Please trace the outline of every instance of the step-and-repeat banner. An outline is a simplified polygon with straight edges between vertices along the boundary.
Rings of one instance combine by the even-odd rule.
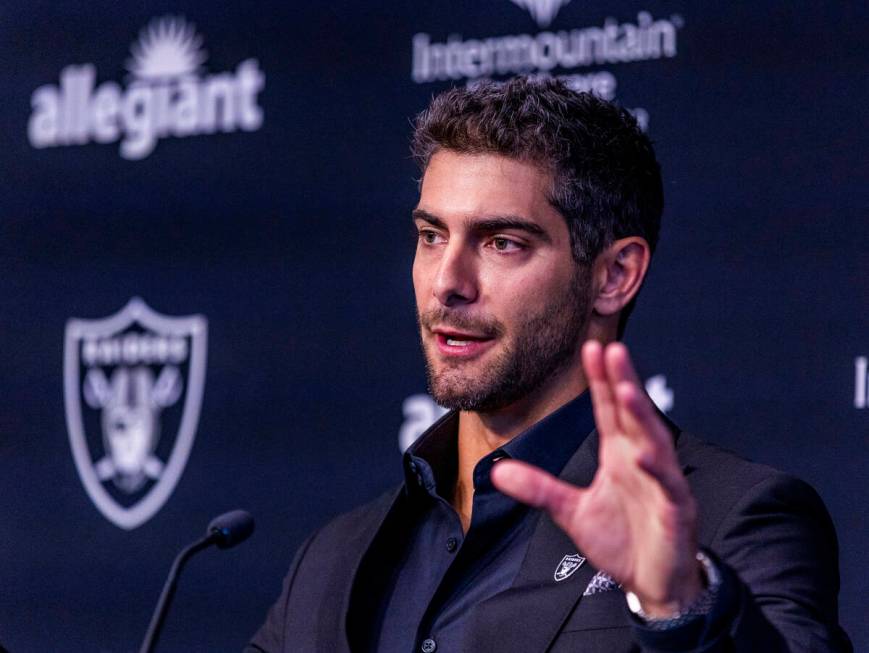
[[[634,113],[653,138],[663,167],[667,200],[661,246],[626,336],[654,400],[682,426],[747,456],[804,477],[819,490],[837,523],[842,557],[842,618],[858,650],[869,649],[866,615],[867,481],[869,477],[869,137],[869,15],[864,3],[663,3],[650,0],[418,0],[414,2],[65,2],[11,4],[0,9],[0,370],[0,642],[12,651],[128,652],[137,648],[176,550],[201,535],[212,516],[240,506],[259,522],[253,538],[235,551],[203,553],[187,568],[161,641],[165,651],[238,651],[262,620],[297,545],[312,528],[400,481],[400,452],[442,411],[428,398],[415,329],[410,269],[415,241],[410,219],[418,175],[408,155],[409,120],[442,88],[521,73],[561,77],[572,87],[616,100]]]

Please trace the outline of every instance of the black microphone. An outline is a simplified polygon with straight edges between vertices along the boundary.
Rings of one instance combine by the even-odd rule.
[[[174,595],[182,568],[192,556],[214,544],[221,549],[230,548],[242,542],[252,534],[255,525],[253,517],[244,510],[235,510],[223,514],[212,520],[207,529],[206,536],[183,549],[174,560],[140,649],[140,653],[153,653],[169,607]]]
[[[223,514],[212,520],[207,529],[207,537],[212,538],[215,544],[221,549],[228,549],[244,541],[253,533],[255,524],[252,516],[244,510],[235,510]]]

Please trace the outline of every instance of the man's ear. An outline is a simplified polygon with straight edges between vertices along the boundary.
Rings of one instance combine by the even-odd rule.
[[[595,312],[604,316],[616,315],[636,296],[642,284],[649,266],[651,255],[650,247],[645,239],[634,236],[617,240],[597,256],[593,264],[593,276],[597,291],[593,306]]]

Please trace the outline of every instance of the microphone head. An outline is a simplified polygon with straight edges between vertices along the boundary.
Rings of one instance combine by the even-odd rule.
[[[213,537],[218,548],[225,549],[232,547],[248,538],[254,530],[255,523],[253,517],[247,512],[243,510],[233,510],[214,518],[208,526],[207,535]]]

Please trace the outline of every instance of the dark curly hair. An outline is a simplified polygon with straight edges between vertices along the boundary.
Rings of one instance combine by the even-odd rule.
[[[627,111],[592,94],[575,92],[556,79],[534,80],[522,76],[503,83],[482,82],[472,88],[453,88],[435,96],[429,107],[416,117],[411,151],[423,174],[433,154],[442,149],[465,153],[493,153],[540,165],[551,174],[552,183],[549,201],[566,220],[570,234],[573,257],[578,264],[589,265],[614,240],[629,236],[639,236],[645,239],[653,252],[657,243],[663,206],[663,192],[659,166],[650,140]],[[633,305],[622,311],[622,326]]]

